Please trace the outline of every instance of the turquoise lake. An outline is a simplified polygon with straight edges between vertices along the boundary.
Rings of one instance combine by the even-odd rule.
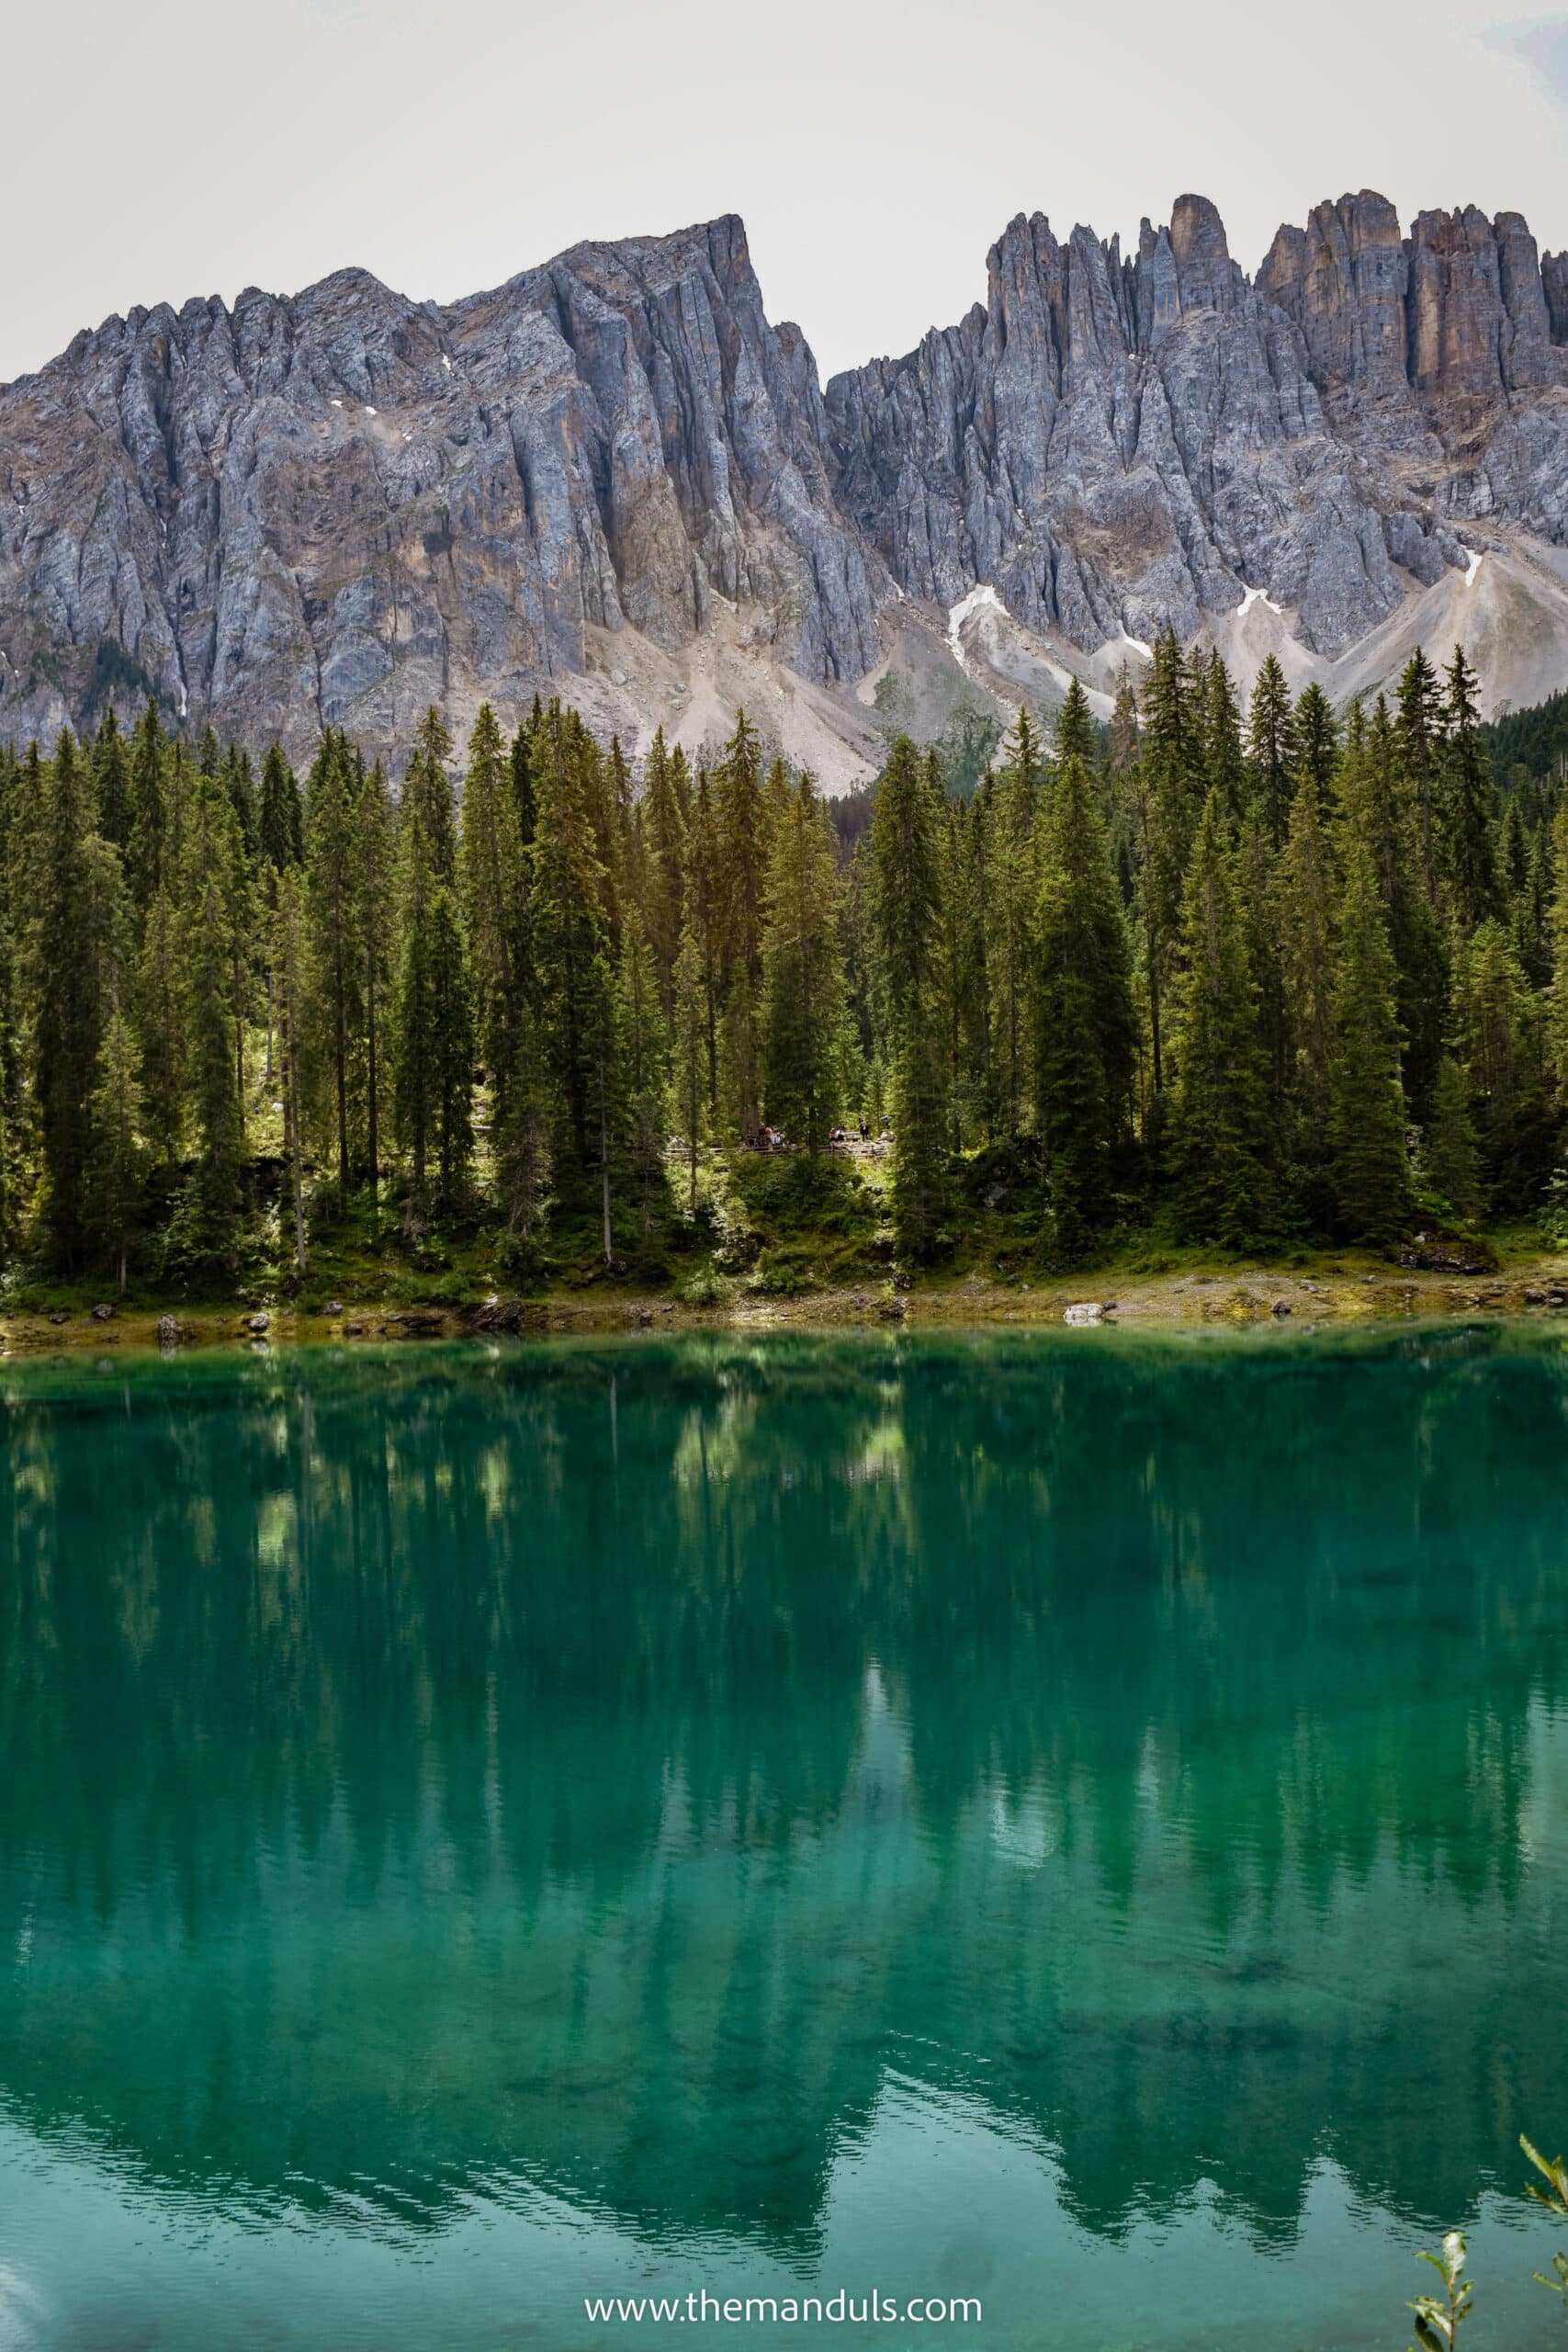
[[[1568,1352],[1554,1338],[1477,1326],[1340,1342],[1319,1334],[1167,1341],[1117,1334],[739,1338],[118,1360],[111,1352],[3,1368],[0,1417],[10,1472],[0,1504],[0,2352],[581,2351],[670,2340],[671,2325],[591,2317],[585,2298],[975,2299],[980,2319],[682,2324],[685,2338],[765,2352],[805,2343],[999,2352],[1308,2352],[1407,2345],[1420,2246],[1464,2225],[1478,2284],[1472,2352],[1561,2345],[1563,2312],[1529,2277],[1568,2236],[1526,2201],[1518,2134],[1568,2145]]]

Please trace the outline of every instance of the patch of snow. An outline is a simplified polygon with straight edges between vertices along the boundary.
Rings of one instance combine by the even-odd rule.
[[[375,416],[378,413],[377,408],[367,403],[364,408],[364,413],[370,416]]]
[[[1269,611],[1282,618],[1282,610],[1260,589],[1249,586],[1245,589],[1242,600],[1238,607],[1233,608],[1238,619],[1244,619],[1256,601],[1261,600]]]
[[[1467,589],[1472,585],[1481,567],[1483,558],[1483,552],[1470,550],[1462,584]]]
[[[335,408],[341,409],[344,403],[341,398],[331,398],[330,404]]]
[[[979,612],[990,609],[1005,616],[1007,611],[994,587],[981,582],[949,610],[947,638],[949,649],[962,669],[970,674],[970,664],[961,643],[960,633],[964,622]]]
[[[1123,626],[1122,630],[1121,642],[1135,650],[1146,661],[1152,662],[1154,658],[1152,648],[1145,641],[1139,639],[1128,633]]]
[[[449,374],[452,370],[452,362],[449,356],[442,354],[442,364],[444,370]]]
[[[413,436],[411,431],[405,430],[402,436],[405,442],[411,442]]]

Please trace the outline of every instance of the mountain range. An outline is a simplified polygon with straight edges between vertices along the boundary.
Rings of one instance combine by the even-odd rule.
[[[431,701],[460,729],[487,696],[505,718],[553,692],[637,746],[660,724],[694,751],[726,733],[738,706],[834,789],[873,771],[897,728],[930,737],[1027,702],[1048,710],[1077,675],[1105,711],[1123,670],[1135,684],[1159,631],[1218,646],[1245,686],[1271,650],[1297,686],[1316,677],[1337,701],[1392,678],[1418,640],[1435,656],[1463,641],[1493,708],[1540,699],[1568,673],[1568,254],[1541,254],[1519,214],[1427,210],[1404,230],[1386,198],[1362,191],[1282,229],[1253,277],[1233,259],[1214,205],[1188,195],[1128,253],[1079,226],[1062,241],[1041,214],[1011,220],[988,255],[986,301],[909,352],[820,381],[800,328],[769,321],[740,220],[731,216],[662,237],[583,244],[490,292],[447,305],[413,301],[349,268],[289,299],[256,291],[117,315],[0,393],[0,735],[20,741],[156,695],[171,719],[305,755],[328,723],[394,752]]]

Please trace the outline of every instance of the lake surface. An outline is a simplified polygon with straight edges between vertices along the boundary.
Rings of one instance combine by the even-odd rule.
[[[1525,2204],[1517,2134],[1568,2143],[1568,1352],[1480,1328],[1343,1345],[1314,1336],[1168,1343],[1114,1335],[736,1339],[6,1366],[0,1403],[10,1476],[0,1501],[0,2346],[6,2352],[578,2349],[666,2340],[669,2326],[591,2319],[584,2297],[977,2299],[979,2322],[711,2324],[708,2341],[1113,2352],[1405,2346],[1420,2245],[1462,2222],[1478,2278],[1475,2348],[1560,2344],[1562,2312],[1529,2277],[1563,2235]]]

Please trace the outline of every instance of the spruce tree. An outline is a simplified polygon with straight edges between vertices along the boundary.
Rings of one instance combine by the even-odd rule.
[[[308,1096],[321,1131],[333,1137],[340,1214],[346,1210],[352,1182],[355,1131],[357,1123],[364,1025],[363,978],[357,893],[359,849],[358,805],[361,785],[353,751],[346,738],[329,729],[310,772],[306,808],[304,920],[306,932]]]
[[[1273,1220],[1274,1196],[1268,1127],[1266,1076],[1258,1035],[1256,1002],[1224,808],[1216,792],[1207,799],[1193,846],[1183,911],[1183,970],[1177,1045],[1179,1077],[1176,1134],[1179,1208],[1185,1228],[1191,1236],[1237,1248],[1255,1239]]]
[[[412,1167],[411,1211],[417,1221],[427,1204],[431,1161],[436,1165],[436,1201],[448,1210],[457,1203],[472,1153],[471,1094],[474,1041],[468,962],[458,902],[457,813],[449,770],[450,737],[434,707],[421,725],[403,788],[400,845],[403,945],[399,980],[395,1088],[398,1127]]]
[[[1178,973],[1182,921],[1183,893],[1196,828],[1204,804],[1205,786],[1200,755],[1200,732],[1191,706],[1190,681],[1173,634],[1168,629],[1156,643],[1154,664],[1145,692],[1143,709],[1141,883],[1145,981],[1147,993],[1154,1086],[1157,1094],[1164,1083],[1165,1002]]]
[[[836,870],[832,824],[808,775],[801,774],[773,826],[763,946],[764,1091],[769,1119],[804,1145],[813,1161],[820,1155],[840,1104],[843,1011],[835,916]]]
[[[680,952],[683,915],[687,822],[678,787],[676,764],[667,752],[662,728],[656,730],[648,756],[644,780],[648,934],[659,961],[667,1004],[671,1001],[674,967]]]
[[[29,944],[34,1012],[34,1091],[38,1102],[45,1192],[44,1218],[52,1255],[69,1268],[80,1264],[85,1241],[88,1172],[93,1146],[92,1100],[106,1009],[100,995],[92,780],[69,729],[59,739],[46,781],[37,895],[32,904]]]
[[[1103,826],[1088,771],[1080,758],[1068,759],[1051,788],[1042,831],[1042,881],[1037,926],[1035,1085],[1038,1125],[1044,1148],[1057,1252],[1066,1261],[1077,1257],[1107,1217],[1115,1156],[1129,1125],[1135,1044],[1128,943]]]
[[[675,964],[671,1033],[672,1089],[675,1121],[682,1142],[687,1172],[689,1214],[694,1218],[697,1213],[700,1153],[709,1133],[708,1048],[706,994],[703,955],[696,925],[689,919],[683,923]]]
[[[901,1250],[917,1259],[931,1253],[944,1211],[947,1115],[942,1083],[942,1043],[935,1000],[942,875],[942,810],[932,793],[931,775],[907,738],[899,738],[892,749],[877,794],[870,838],[875,870],[874,920],[884,999],[884,1023],[892,1067],[896,1130],[894,1188],[895,1226]],[[1022,823],[1021,797],[1035,786],[1026,763],[1033,759],[1031,739],[1021,722],[1014,745],[1013,809]]]
[[[94,741],[93,767],[96,806],[96,830],[118,852],[124,865],[129,858],[135,812],[129,752],[112,703],[107,709]]]
[[[270,745],[263,763],[257,820],[257,851],[260,863],[281,873],[304,863],[304,808],[298,781],[279,744]]]
[[[1348,852],[1335,962],[1333,994],[1332,1118],[1333,1173],[1339,1219],[1351,1236],[1374,1241],[1389,1241],[1404,1227],[1409,1206],[1405,1104],[1400,1073],[1400,1040],[1396,1004],[1396,971],[1371,853],[1365,843],[1356,840]]]
[[[1447,734],[1446,768],[1447,865],[1456,920],[1466,933],[1499,911],[1500,896],[1492,834],[1495,792],[1490,764],[1479,741],[1478,684],[1461,647],[1457,646],[1447,674],[1443,713]]]
[[[1031,1089],[1029,1063],[1034,920],[1039,885],[1034,833],[1044,775],[1039,743],[1025,710],[1021,708],[987,804],[989,917],[987,960],[993,1027],[991,1057],[998,1124],[1010,1140],[1020,1136]],[[928,781],[925,798],[934,810],[939,806]],[[881,787],[886,798],[892,772],[891,760]]]
[[[1480,1217],[1483,1207],[1476,1136],[1469,1101],[1469,1084],[1462,1065],[1451,1055],[1444,1055],[1438,1065],[1424,1141],[1423,1158],[1427,1182],[1431,1191],[1465,1222]]]
[[[1312,786],[1321,822],[1331,823],[1337,812],[1337,774],[1340,745],[1340,729],[1333,708],[1321,686],[1314,680],[1306,686],[1295,706],[1294,719],[1299,777]]]
[[[1299,754],[1293,707],[1282,670],[1274,653],[1268,654],[1260,667],[1248,708],[1247,747],[1257,803],[1275,851],[1282,848],[1286,835]]]
[[[130,1250],[139,1226],[144,1177],[143,1115],[137,1041],[128,1018],[117,1007],[107,1016],[99,1047],[90,1114],[93,1138],[88,1207],[92,1231],[115,1267],[120,1296],[127,1291]]]
[[[378,759],[362,775],[355,808],[353,888],[364,1021],[364,1087],[366,1161],[373,1204],[378,1201],[382,1150],[387,1040],[395,994],[397,890],[396,830],[386,772]]]
[[[1310,771],[1304,771],[1292,809],[1290,834],[1280,865],[1280,926],[1283,988],[1290,1039],[1290,1095],[1295,1114],[1298,1148],[1308,1167],[1322,1161],[1327,1153],[1334,1026],[1334,970],[1333,934],[1336,886],[1318,790]]]
[[[724,906],[723,952],[726,994],[726,1067],[729,1080],[729,1117],[743,1142],[754,1141],[759,1129],[761,1059],[756,1028],[761,985],[761,953],[770,843],[758,738],[743,710],[714,774],[714,811]]]
[[[1251,803],[1252,778],[1243,749],[1241,716],[1230,675],[1217,650],[1209,656],[1203,676],[1204,763],[1207,784],[1220,791],[1234,827],[1239,827]]]
[[[139,908],[145,910],[160,888],[173,892],[175,882],[171,840],[171,809],[170,750],[161,726],[155,701],[150,698],[131,741],[130,791],[131,808],[128,874],[133,897]]]
[[[1396,734],[1400,757],[1411,798],[1421,882],[1429,908],[1437,908],[1440,890],[1442,851],[1442,820],[1440,770],[1442,724],[1438,679],[1419,645],[1401,675],[1397,704]]]
[[[291,861],[280,870],[274,918],[274,964],[277,978],[280,1076],[285,1114],[285,1149],[288,1163],[296,1273],[302,1278],[308,1269],[304,1193],[301,1063],[305,1055],[304,1030],[306,1012],[305,958],[305,909],[298,865]]]
[[[643,931],[640,911],[628,907],[621,940],[615,984],[615,1055],[622,1154],[637,1206],[640,1234],[646,1248],[654,1227],[656,1199],[663,1184],[663,1152],[669,1105],[670,1056],[655,955]]]
[[[243,1106],[234,1043],[238,1024],[235,869],[243,860],[233,808],[219,777],[198,769],[193,782],[183,835],[179,879],[177,966],[183,998],[185,1062],[198,1158],[187,1196],[185,1246],[191,1259],[209,1265],[230,1260],[242,1198],[244,1149]]]

